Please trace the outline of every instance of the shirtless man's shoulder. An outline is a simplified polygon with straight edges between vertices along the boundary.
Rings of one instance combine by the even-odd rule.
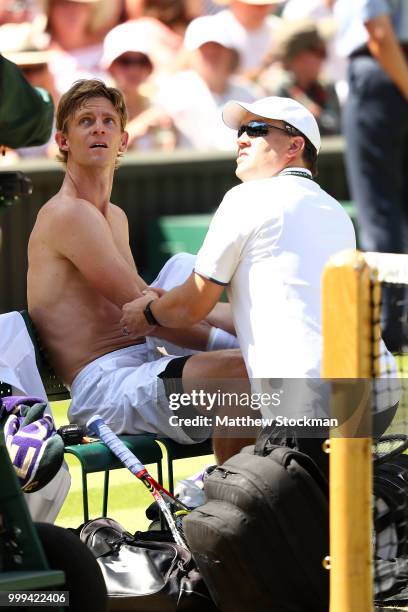
[[[118,206],[110,202],[105,216],[88,200],[59,192],[43,205],[38,214],[35,226],[52,223],[56,230],[62,229],[63,233],[67,228],[66,224],[74,227],[83,223],[87,223],[92,219],[101,221],[105,218],[127,227],[128,223],[127,217],[124,211]],[[54,236],[50,235],[47,237],[51,238]]]
[[[116,258],[125,262],[134,269],[134,261],[129,246],[129,236],[127,216],[121,208],[114,204],[109,203],[103,212],[87,200],[60,192],[46,203],[39,212],[29,243],[29,256],[35,254],[37,246],[48,247],[55,256],[69,260],[73,265],[77,267],[92,284],[92,277],[95,270],[95,265],[98,260],[106,264],[106,273],[111,268],[109,259]]]
[[[85,200],[68,195],[58,193],[45,203],[39,211],[37,217],[33,230],[30,237],[29,247],[35,244],[35,240],[41,233],[42,240],[49,245],[56,242],[59,244],[59,240],[65,238],[67,230],[71,230],[83,223],[88,221],[92,216],[96,217],[99,212],[92,204]]]

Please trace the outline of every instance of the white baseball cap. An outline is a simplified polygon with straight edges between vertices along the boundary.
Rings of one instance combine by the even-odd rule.
[[[186,30],[184,40],[184,46],[189,50],[196,50],[204,44],[210,42],[215,42],[227,48],[233,49],[239,52],[240,50],[237,44],[233,39],[221,21],[215,15],[209,15],[207,16],[198,17],[191,21]]]
[[[252,5],[265,5],[282,4],[286,2],[286,0],[240,0],[242,3]],[[222,5],[226,5],[231,3],[231,0],[212,0],[217,4]]]
[[[153,65],[152,52],[152,44],[149,31],[144,23],[137,23],[136,20],[126,22],[115,27],[106,35],[103,45],[103,54],[100,62],[101,68],[108,69],[115,60],[123,54],[129,52],[141,53],[147,56]]]
[[[222,114],[223,121],[229,127],[233,129],[238,129],[242,122],[243,118],[247,112],[266,119],[282,120],[300,131],[314,146],[319,153],[321,142],[319,127],[312,113],[304,106],[298,102],[292,99],[283,97],[272,96],[260,99],[253,103],[247,103],[233,100],[228,102],[224,107]]]

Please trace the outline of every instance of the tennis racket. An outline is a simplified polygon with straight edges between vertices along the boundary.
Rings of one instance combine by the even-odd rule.
[[[98,436],[111,451],[129,470],[137,478],[143,483],[153,496],[159,507],[167,523],[176,544],[188,548],[181,532],[181,528],[177,526],[176,521],[172,513],[171,507],[173,504],[181,510],[183,514],[190,511],[189,508],[172,495],[159,483],[150,475],[146,468],[139,460],[125,445],[103,420],[99,415],[95,415],[87,422],[87,426],[94,434]]]
[[[382,436],[377,440],[373,440],[373,450],[372,448],[374,463],[377,465],[381,464],[403,453],[408,447],[408,436],[404,434],[391,434]]]

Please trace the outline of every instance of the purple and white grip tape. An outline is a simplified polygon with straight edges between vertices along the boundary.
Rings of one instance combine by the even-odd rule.
[[[87,428],[91,430],[96,436],[102,440],[105,444],[134,475],[138,477],[142,475],[141,472],[146,472],[146,468],[125,445],[103,420],[99,415],[95,415],[87,421]]]

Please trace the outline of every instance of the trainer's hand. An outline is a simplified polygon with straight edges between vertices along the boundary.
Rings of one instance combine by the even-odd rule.
[[[144,336],[152,332],[152,330],[156,327],[149,324],[146,319],[144,314],[144,310],[147,304],[152,300],[158,298],[157,293],[149,290],[145,292],[144,296],[136,299],[131,302],[124,304],[122,311],[122,317],[120,321],[124,335]]]
[[[157,297],[161,297],[167,293],[167,290],[158,287],[148,286],[148,288],[141,293],[145,294],[148,292],[153,292],[157,294]]]

